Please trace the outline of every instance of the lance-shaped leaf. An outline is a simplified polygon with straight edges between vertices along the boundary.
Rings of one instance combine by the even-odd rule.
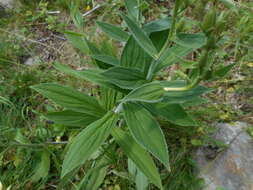
[[[43,83],[45,84],[41,84],[33,86],[32,87],[32,88],[48,98],[55,102],[55,103],[60,105],[68,109],[75,111],[92,115],[97,116],[102,116],[105,114],[105,110],[101,107],[96,99],[83,93],[69,87],[62,86],[57,84],[49,83]]]
[[[235,64],[231,64],[229,65],[224,66],[220,68],[219,68],[213,72],[213,78],[221,78],[226,76],[226,74],[228,74],[231,69],[235,66]]]
[[[207,40],[206,36],[202,33],[193,34],[183,33],[178,33],[175,42],[180,45],[182,46],[191,48],[196,49],[201,47],[206,44]]]
[[[112,67],[104,72],[103,75],[108,78],[111,82],[120,87],[126,89],[133,89],[138,87],[145,83],[145,78],[144,74],[140,71],[136,69],[127,68],[123,67]]]
[[[169,158],[167,146],[164,135],[158,123],[152,116],[149,111],[148,111],[140,105],[133,103],[126,103],[124,104],[123,105],[123,109],[124,117],[129,128],[132,134],[136,141],[163,163],[166,168],[169,169]]]
[[[197,124],[192,118],[184,109],[180,104],[173,104],[161,103],[157,103],[155,104],[145,104],[144,106],[155,116],[161,117],[168,121],[177,125],[184,126],[196,126]]]
[[[103,53],[102,51],[97,48],[95,44],[90,41],[86,39],[87,47],[88,45],[90,53],[89,55],[93,58],[94,58],[94,61],[92,63],[96,65],[98,67],[102,69],[107,69],[108,67],[108,63],[106,63],[98,59],[95,59],[92,55],[102,55]]]
[[[115,85],[113,84],[104,76],[101,74],[105,71],[104,70],[98,69],[90,69],[82,71],[80,71],[74,70],[67,66],[60,64],[54,64],[54,67],[58,70],[67,74],[74,76],[74,77],[89,81],[102,86],[105,87],[114,89],[120,91],[121,89]]]
[[[172,47],[166,49],[159,58],[158,60],[153,62],[150,69],[149,73],[153,75],[155,73],[159,71],[164,68],[176,63],[183,59],[183,57],[194,51],[199,48],[206,44],[206,37],[202,34],[179,34],[174,42],[178,43]]]
[[[127,42],[123,50],[121,57],[121,66],[138,69],[145,73],[147,73],[149,67],[152,60],[152,59],[143,49],[136,41],[132,35]]]
[[[64,33],[66,34],[65,35],[68,40],[73,46],[74,47],[78,49],[83,53],[85,54],[89,54],[89,48],[86,42],[84,34],[73,32],[68,31]]]
[[[109,88],[102,88],[104,87],[100,88],[101,95],[100,96],[100,103],[107,111],[108,109],[108,111],[113,109],[118,101],[121,99],[122,99],[123,94],[119,92]]]
[[[116,58],[112,56],[100,54],[93,54],[95,55],[91,55],[91,57],[97,60],[107,64],[110,66],[118,66],[120,65],[120,61]]]
[[[161,51],[161,50],[165,44],[167,40],[168,36],[169,30],[166,30],[162,31],[154,32],[150,34],[150,38],[152,41],[157,50]]]
[[[128,170],[131,176],[135,182],[136,186],[136,190],[147,190],[148,186],[149,186],[149,182],[147,177],[141,172],[131,159],[128,159]]]
[[[89,126],[79,133],[79,135],[75,137],[69,147],[69,149],[64,159],[63,164],[61,176],[62,178],[70,172],[72,171],[84,163],[90,156],[92,154],[96,151],[107,138],[111,132],[111,131],[116,124],[118,117],[118,116],[111,112],[108,112],[104,117],[89,125]]]
[[[81,190],[85,189],[90,190],[98,190],[98,189],[103,182],[105,177],[106,177],[108,167],[109,167],[110,160],[105,156],[103,156],[102,159],[98,160],[96,160],[96,162],[95,166],[87,171],[86,170],[86,174],[82,180],[79,184],[77,188],[77,190]]]
[[[161,19],[153,21],[152,21],[146,24],[145,24],[143,28],[146,33],[151,34],[151,33],[156,32],[162,31],[170,29],[172,21],[173,20],[169,17],[166,17]],[[168,36],[169,35],[165,36],[168,37]]]
[[[158,60],[154,60],[151,65],[149,69],[148,76],[149,79],[152,79],[155,74],[156,73],[162,69],[176,63],[181,60],[184,56],[188,55],[189,53],[193,51],[193,49],[188,47],[186,47],[179,45],[174,45],[174,46],[165,50],[159,58]]]
[[[140,13],[139,10],[139,6],[138,4],[139,0],[125,0],[125,4],[127,9],[128,14],[131,19],[136,21],[137,23],[139,20]]]
[[[122,16],[122,17],[126,23],[133,36],[139,45],[152,57],[157,58],[157,53],[158,53],[150,38],[148,36],[138,25],[137,23],[136,23],[127,16],[123,15]]]
[[[101,30],[111,37],[112,38],[119,41],[127,41],[129,37],[129,34],[121,29],[121,28],[118,27],[104,22],[98,21],[97,20],[97,24],[101,29]]]
[[[80,127],[86,126],[95,121],[99,119],[99,117],[92,115],[91,115],[84,113],[77,112],[70,110],[63,110],[65,111],[55,112],[51,112],[45,115],[46,118],[53,121],[58,124],[62,124],[72,126],[82,126]]]
[[[135,164],[143,173],[150,181],[151,183],[155,184],[158,188],[163,189],[160,177],[154,162],[151,157],[140,145],[136,143],[134,139],[127,133],[118,128],[114,128],[112,132],[112,134],[116,141],[120,146],[125,153]]]
[[[122,101],[123,102],[134,101],[147,102],[152,103],[161,101],[164,93],[164,90],[162,86],[159,82],[151,82],[153,83],[148,83],[141,86],[133,90],[126,96],[124,98]]]

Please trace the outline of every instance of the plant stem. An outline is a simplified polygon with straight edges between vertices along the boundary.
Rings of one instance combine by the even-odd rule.
[[[30,144],[16,143],[12,143],[9,145],[14,146],[29,147],[31,148],[42,147],[52,145],[64,145],[68,143],[68,141],[63,141],[61,142],[47,142],[39,144]]]
[[[197,86],[200,82],[202,78],[203,77],[198,77],[195,81],[188,85],[183,87],[173,88],[165,87],[164,90],[167,91],[186,91],[191,89]]]
[[[158,55],[158,59],[166,49],[169,44],[174,33],[176,24],[176,20],[178,13],[179,8],[181,0],[176,0],[174,9],[173,10],[172,24],[170,29],[169,32],[167,39],[164,45]]]
[[[147,80],[151,80],[153,73],[154,69],[155,70],[157,62],[160,58],[161,56],[169,45],[170,42],[175,30],[176,20],[178,13],[179,8],[181,0],[176,0],[174,9],[173,10],[173,15],[171,28],[170,28],[167,39],[165,43],[159,53],[154,57],[153,57],[155,61],[150,65],[148,73],[146,77]]]

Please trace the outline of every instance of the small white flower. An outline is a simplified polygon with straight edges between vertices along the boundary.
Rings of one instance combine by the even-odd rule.
[[[3,190],[3,186],[0,180],[0,190]]]

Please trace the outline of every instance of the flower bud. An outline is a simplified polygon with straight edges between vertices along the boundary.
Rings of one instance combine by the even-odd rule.
[[[203,21],[202,26],[203,31],[207,34],[209,34],[212,30],[213,29],[215,28],[216,22],[216,9],[214,8],[206,14]]]
[[[225,18],[226,16],[224,11],[218,16],[216,26],[216,31],[219,35],[221,33],[225,30],[226,24],[226,19]]]

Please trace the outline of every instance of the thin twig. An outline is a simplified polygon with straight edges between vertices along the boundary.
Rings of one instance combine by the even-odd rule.
[[[88,11],[82,15],[84,17],[90,14],[99,8],[103,6],[101,5],[96,5],[94,8]]]

